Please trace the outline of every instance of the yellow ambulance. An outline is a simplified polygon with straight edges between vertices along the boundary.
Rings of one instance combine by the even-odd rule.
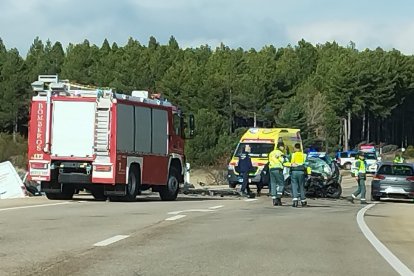
[[[299,129],[281,128],[249,128],[241,138],[228,166],[228,179],[229,187],[234,188],[243,181],[236,170],[239,158],[245,148],[250,148],[250,154],[254,169],[249,175],[249,182],[253,184],[265,186],[269,183],[262,181],[261,173],[268,160],[268,155],[276,146],[278,142],[283,142],[285,145],[286,154],[289,154],[293,152],[293,148],[296,143],[300,144],[303,151],[302,141]]]

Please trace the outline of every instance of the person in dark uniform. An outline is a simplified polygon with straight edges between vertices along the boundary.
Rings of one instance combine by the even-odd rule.
[[[247,145],[244,149],[243,153],[240,155],[238,163],[238,170],[239,174],[243,177],[243,180],[241,188],[241,195],[244,196],[250,196],[251,192],[250,188],[249,187],[249,172],[253,170],[253,167],[251,159],[249,155],[250,149],[249,145],[248,147]]]

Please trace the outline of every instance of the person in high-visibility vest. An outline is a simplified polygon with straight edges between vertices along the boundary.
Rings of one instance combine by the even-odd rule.
[[[281,206],[282,204],[281,198],[282,198],[284,187],[283,163],[285,163],[284,148],[284,144],[280,142],[277,145],[276,149],[269,153],[268,162],[269,160],[270,183],[271,187],[270,188],[273,206]]]
[[[304,186],[305,182],[305,172],[307,168],[305,167],[306,155],[301,151],[301,146],[298,142],[294,147],[294,153],[292,154],[290,164],[286,163],[285,165],[291,167],[291,176],[292,198],[292,207],[298,207],[299,196],[300,198],[302,207],[306,207],[307,205]],[[299,195],[298,193],[299,190]]]
[[[404,163],[404,158],[400,155],[396,155],[393,161],[395,163],[399,164]]]
[[[367,204],[366,197],[366,185],[365,187],[366,174],[367,162],[366,164],[364,153],[359,153],[359,155],[358,159],[355,164],[355,167],[352,172],[356,179],[358,184],[358,186],[357,190],[353,193],[352,193],[350,198],[349,199],[350,203],[354,203],[354,200],[358,197],[356,196],[361,195],[361,204]]]

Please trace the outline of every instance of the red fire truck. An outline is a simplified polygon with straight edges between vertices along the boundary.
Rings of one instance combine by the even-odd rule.
[[[41,75],[32,85],[34,93],[31,103],[28,144],[28,167],[30,180],[41,181],[41,189],[49,199],[71,199],[76,191],[88,189],[96,199],[104,199],[108,197],[112,200],[133,201],[141,191],[149,189],[159,193],[162,200],[176,200],[180,183],[184,181],[185,168],[184,139],[192,137],[194,132],[194,117],[190,115],[186,117],[181,110],[165,100],[150,98],[147,91],[132,91],[131,95],[118,94],[109,89],[102,89],[70,83],[69,81],[59,81],[58,76]]]

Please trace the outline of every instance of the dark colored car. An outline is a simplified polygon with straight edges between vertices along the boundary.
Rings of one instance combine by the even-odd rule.
[[[371,186],[371,200],[379,200],[383,197],[392,198],[414,198],[414,164],[408,163],[398,164],[389,162],[385,162],[380,164],[379,168],[376,174],[373,178]]]

